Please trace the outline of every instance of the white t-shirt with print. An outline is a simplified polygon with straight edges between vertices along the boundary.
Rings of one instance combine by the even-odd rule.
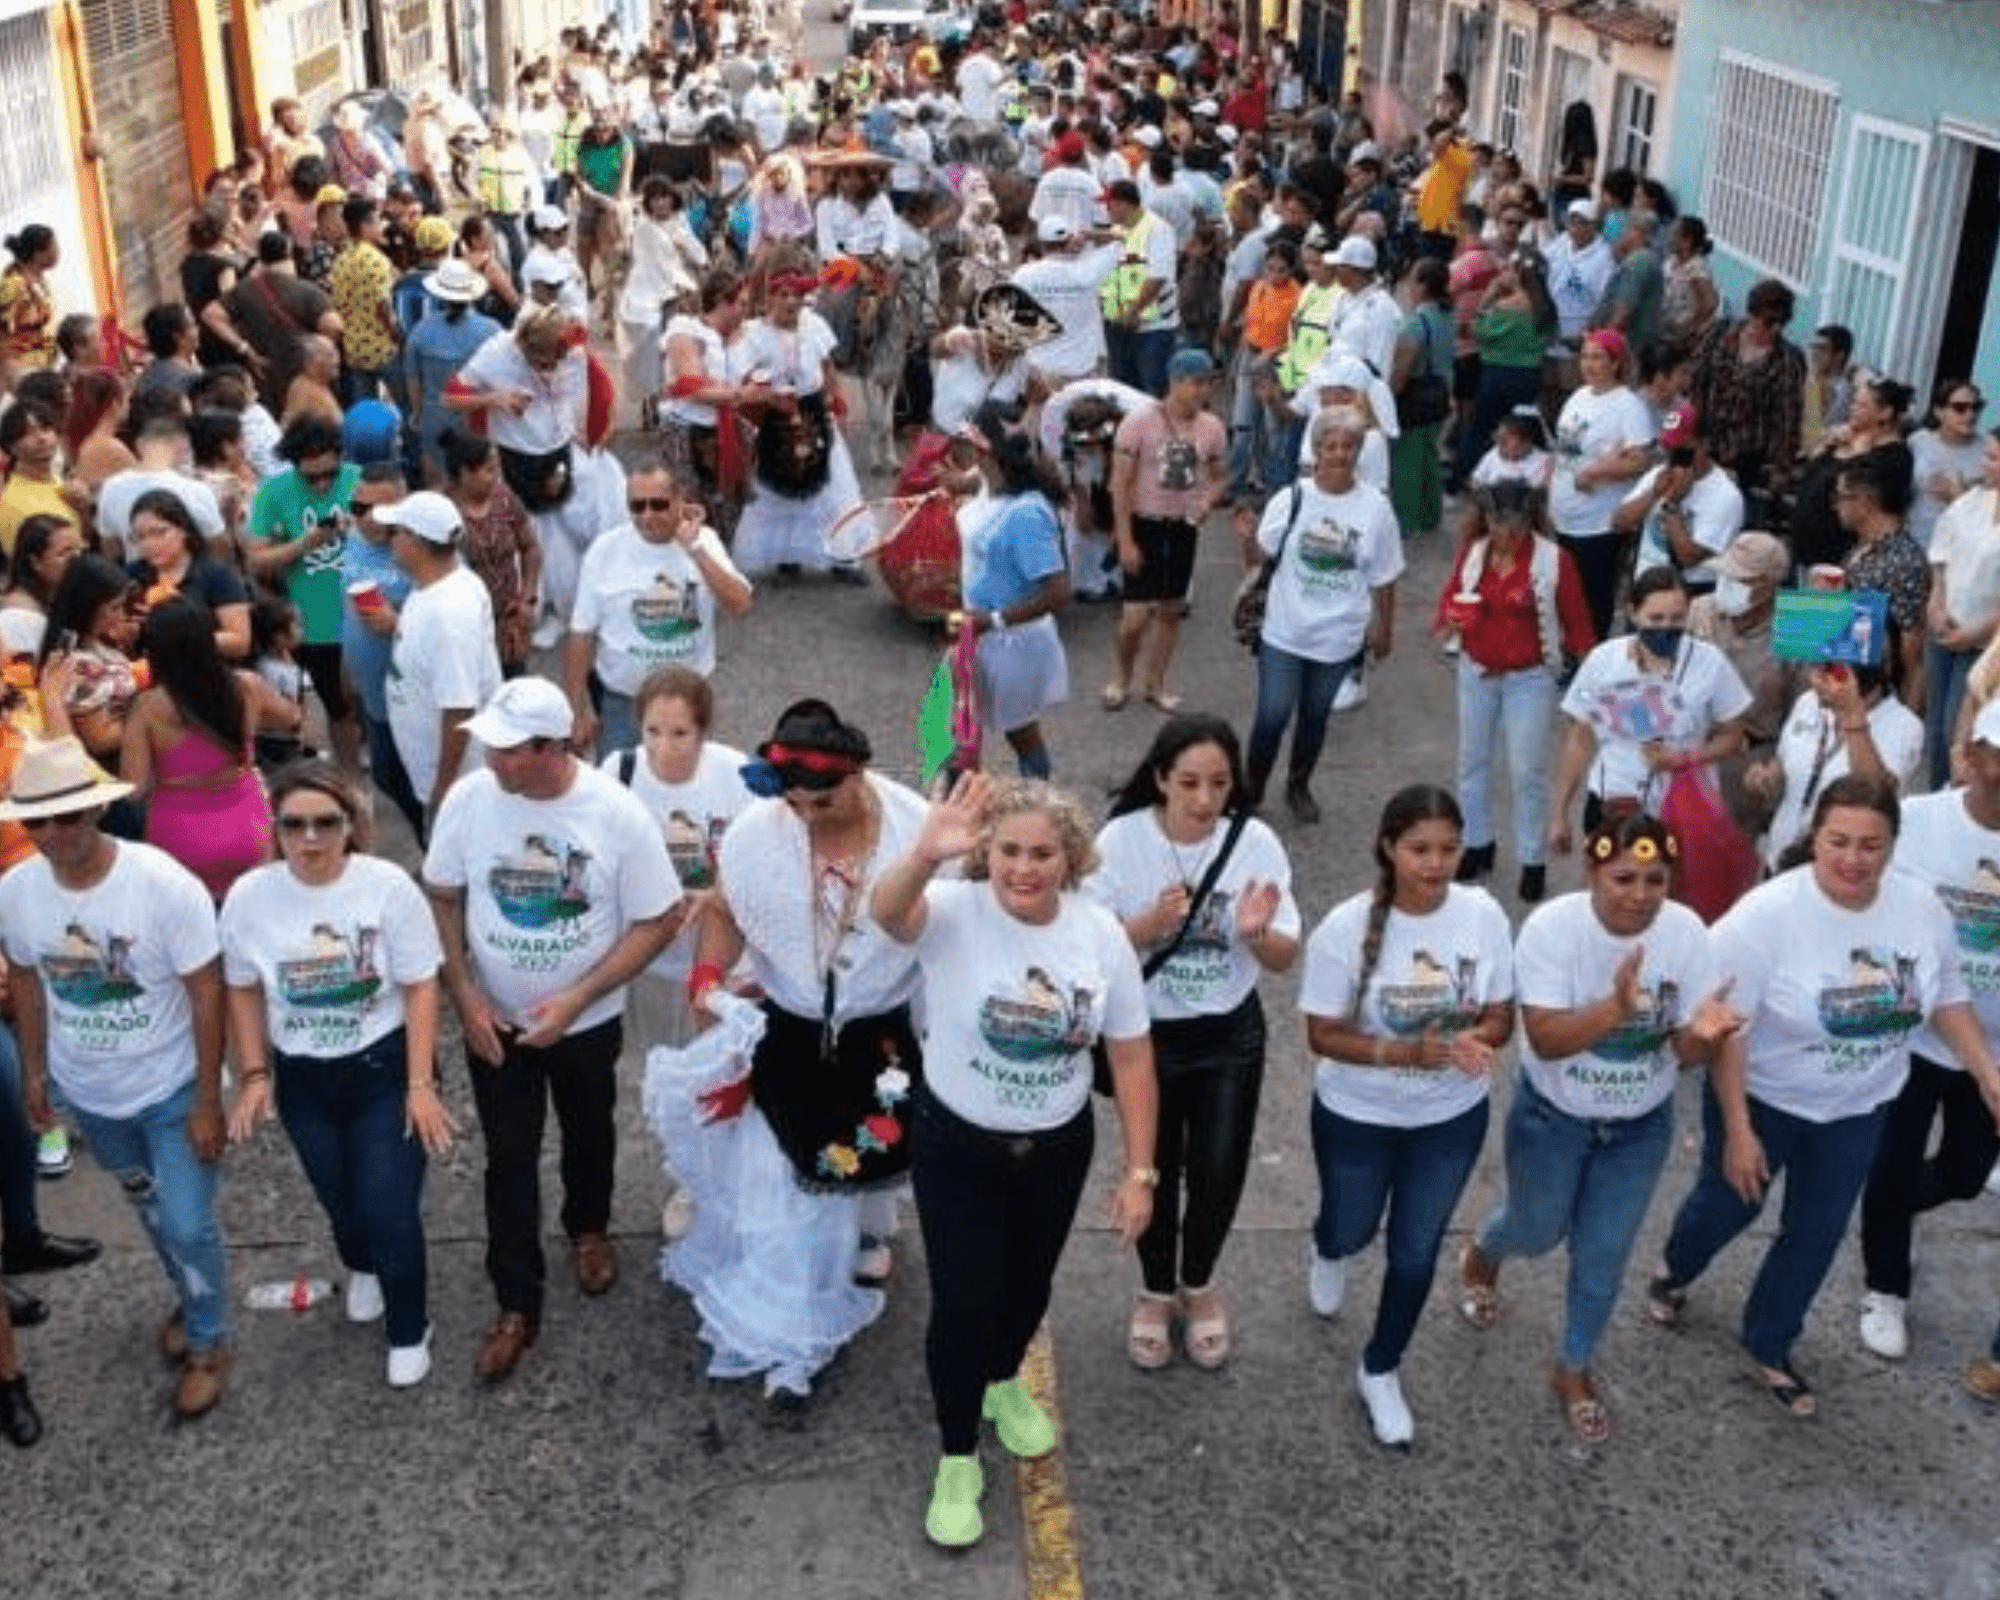
[[[715,599],[694,554],[674,540],[651,543],[629,522],[593,541],[584,554],[569,631],[596,637],[595,670],[607,689],[631,697],[651,670],[668,665],[684,666],[706,677],[716,666]],[[705,525],[696,536],[696,548],[729,573],[736,570],[717,532]]]
[[[443,960],[433,914],[420,888],[405,870],[377,856],[349,856],[339,877],[327,885],[306,885],[282,862],[264,865],[236,880],[219,916],[225,981],[234,988],[262,987],[270,1045],[286,1055],[331,1059],[359,1053],[405,1024],[404,987],[438,976]]]
[[[607,754],[600,766],[616,780],[627,755],[634,761],[630,790],[657,821],[677,880],[684,893],[714,888],[718,880],[719,845],[729,823],[756,799],[740,775],[748,758],[734,748],[710,740],[703,743],[693,776],[685,783],[669,784],[654,776],[642,749]],[[700,928],[690,922],[647,970],[664,977],[686,977],[691,971]]]
[[[422,872],[427,884],[465,891],[464,917],[470,960],[479,983],[510,1023],[524,1025],[529,1009],[577,982],[606,956],[633,923],[662,915],[681,898],[660,830],[643,805],[614,778],[579,762],[568,791],[554,800],[533,800],[504,792],[490,770],[472,774],[450,790],[436,820]],[[579,1033],[617,1017],[623,1002],[622,985],[595,999],[568,1031]]]
[[[828,322],[811,310],[801,310],[797,327],[786,330],[760,317],[745,326],[729,350],[729,371],[739,382],[756,374],[775,387],[788,387],[798,394],[816,393],[824,387],[824,363],[839,343]]]
[[[1600,481],[1588,490],[1578,487],[1575,474],[1585,465],[1622,448],[1649,443],[1657,432],[1642,399],[1630,389],[1619,385],[1600,394],[1584,386],[1570,396],[1559,416],[1551,450],[1554,460],[1550,499],[1550,519],[1558,532],[1575,536],[1607,536],[1615,513],[1628,488],[1629,480]]]
[[[1296,938],[1302,924],[1291,890],[1291,868],[1282,846],[1269,826],[1253,818],[1246,823],[1212,892],[1204,901],[1194,926],[1169,958],[1147,982],[1148,1010],[1157,1019],[1224,1015],[1242,1003],[1255,986],[1259,969],[1255,956],[1236,931],[1237,900],[1249,882],[1276,882],[1281,896],[1270,925],[1275,932]],[[1111,910],[1122,922],[1150,908],[1170,884],[1185,883],[1190,892],[1203,880],[1228,833],[1228,820],[1219,820],[1206,839],[1193,846],[1175,846],[1162,830],[1155,807],[1111,819],[1097,837],[1100,868],[1083,886],[1084,892]]]
[[[1716,466],[1692,483],[1682,503],[1689,538],[1709,554],[1697,563],[1680,569],[1661,523],[1661,506],[1652,506],[1642,524],[1634,569],[1635,577],[1655,567],[1677,568],[1687,580],[1712,583],[1716,575],[1716,559],[1742,529],[1745,511],[1742,493],[1726,472]],[[1624,495],[1624,502],[1635,502],[1651,492],[1663,467],[1653,467]]]
[[[1037,926],[1020,921],[999,907],[989,881],[940,880],[926,888],[926,921],[915,948],[924,981],[925,1075],[931,1090],[950,1111],[977,1126],[1002,1133],[1030,1133],[1060,1127],[1077,1114],[1089,1096],[1092,1074],[1090,1047],[1098,1037],[1129,1040],[1151,1030],[1139,962],[1121,926],[1105,907],[1080,895],[1064,893],[1054,922]]]
[[[1512,940],[1504,911],[1485,890],[1453,884],[1438,910],[1418,917],[1390,909],[1377,961],[1357,1015],[1352,1006],[1373,895],[1366,891],[1340,904],[1316,927],[1307,944],[1299,999],[1308,1016],[1355,1020],[1361,1031],[1395,1040],[1415,1040],[1428,1031],[1449,1035],[1474,1027],[1484,1007],[1513,997]],[[1448,1068],[1354,1065],[1315,1056],[1315,1084],[1320,1103],[1339,1116],[1376,1125],[1408,1128],[1440,1124],[1476,1106],[1488,1094],[1488,1080]]]
[[[1779,733],[1775,752],[1784,776],[1784,789],[1764,839],[1763,854],[1773,869],[1784,852],[1807,831],[1816,796],[1829,784],[1850,771],[1848,740],[1839,732],[1839,719],[1810,688],[1794,702]],[[1870,739],[1890,777],[1900,786],[1906,786],[1921,762],[1926,737],[1922,720],[1893,695],[1885,695],[1867,714]]]
[[[1522,1065],[1538,1092],[1566,1114],[1584,1120],[1632,1120],[1645,1114],[1672,1097],[1681,1067],[1670,1040],[1716,984],[1708,931],[1698,915],[1684,905],[1666,901],[1650,928],[1633,937],[1613,934],[1600,922],[1587,891],[1563,896],[1535,910],[1522,927],[1515,949],[1514,973],[1520,1007],[1567,1011],[1591,1007],[1615,991],[1617,969],[1636,946],[1644,949],[1640,972],[1641,1003],[1637,1011],[1589,1048],[1570,1057],[1549,1060],[1538,1053],[1524,1027],[1519,1048]]]
[[[412,590],[398,616],[385,683],[391,733],[416,795],[422,800],[432,792],[442,754],[442,713],[446,710],[476,711],[500,686],[502,679],[490,594],[476,574],[461,566],[428,586]],[[460,774],[475,770],[484,759],[477,740],[468,738]]]
[[[1953,925],[1960,971],[1986,1039],[2000,1042],[2000,832],[1982,827],[1968,814],[1962,790],[1951,789],[1903,801],[1893,866],[1930,886],[1943,905]],[[1945,1067],[1962,1066],[1927,1018],[1911,1037],[1912,1050]]]
[[[192,1011],[184,979],[218,956],[214,906],[201,882],[165,852],[147,844],[118,840],[111,868],[98,884],[81,892],[61,888],[44,856],[24,860],[0,879],[0,922],[8,962],[39,974],[46,1008],[48,1069],[65,1096],[85,1112],[113,1118],[129,1118],[177,1093],[195,1074]]]
[[[1907,873],[1887,872],[1872,905],[1859,912],[1840,907],[1818,888],[1809,865],[1784,873],[1753,890],[1714,926],[1711,937],[1717,969],[1734,977],[1731,1001],[1751,1018],[1745,1036],[1748,1092],[1758,1100],[1806,1121],[1825,1123],[1866,1113],[1898,1094],[1907,1073],[1911,1035],[1938,1005],[1969,998],[1949,915],[1932,890]]]
[[[1258,527],[1258,544],[1267,557],[1284,548],[1270,585],[1262,639],[1296,656],[1323,663],[1344,661],[1361,651],[1372,612],[1371,591],[1395,582],[1405,568],[1401,535],[1392,505],[1385,494],[1359,483],[1342,495],[1328,494],[1308,478],[1300,480],[1296,519],[1289,490],[1272,496]]]
[[[1672,671],[1663,675],[1642,670],[1635,659],[1636,640],[1621,636],[1596,645],[1580,665],[1560,706],[1565,715],[1588,724],[1597,735],[1597,754],[1589,769],[1588,790],[1603,799],[1638,799],[1655,806],[1664,796],[1668,778],[1649,770],[1641,747],[1654,737],[1681,751],[1698,749],[1717,725],[1745,713],[1753,699],[1726,656],[1708,642],[1684,637]]]

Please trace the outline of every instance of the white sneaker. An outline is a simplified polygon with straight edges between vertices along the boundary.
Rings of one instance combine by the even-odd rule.
[[[384,1315],[385,1303],[377,1275],[357,1272],[351,1275],[345,1292],[345,1316],[352,1323],[367,1323],[378,1319]]]
[[[695,1219],[695,1202],[691,1191],[684,1185],[676,1189],[663,1208],[661,1225],[664,1238],[671,1242],[684,1238],[692,1229]]]
[[[1309,1301],[1314,1312],[1324,1318],[1335,1318],[1343,1306],[1347,1268],[1346,1260],[1325,1258],[1315,1252],[1310,1266],[1308,1283]]]
[[[2000,1195],[2000,1163],[1996,1163],[1986,1178],[1984,1186],[1987,1192]]]
[[[431,1369],[431,1329],[427,1327],[421,1342],[415,1345],[390,1348],[387,1357],[387,1381],[391,1387],[400,1388],[412,1387],[422,1382]]]
[[[1887,1360],[1900,1360],[1907,1356],[1909,1345],[1906,1323],[1906,1301],[1901,1297],[1870,1291],[1864,1295],[1859,1331],[1862,1343],[1869,1351]]]
[[[1384,1446],[1402,1446],[1411,1443],[1414,1433],[1413,1418],[1401,1392],[1398,1375],[1394,1371],[1379,1375],[1370,1375],[1363,1365],[1357,1365],[1357,1388],[1368,1410],[1374,1435]]]
[[[1332,704],[1332,710],[1337,713],[1356,709],[1366,703],[1368,696],[1368,687],[1365,677],[1359,673],[1350,673],[1342,680]]]

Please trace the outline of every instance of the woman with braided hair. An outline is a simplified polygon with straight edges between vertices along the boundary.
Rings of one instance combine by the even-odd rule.
[[[1361,1355],[1356,1381],[1379,1442],[1408,1445],[1415,1427],[1399,1385],[1398,1366],[1430,1290],[1444,1232],[1480,1151],[1487,1125],[1489,1069],[1513,1028],[1512,940],[1504,912],[1485,891],[1453,882],[1463,848],[1463,819],[1455,798],[1438,787],[1411,784],[1385,805],[1374,843],[1378,882],[1330,911],[1308,941],[1300,996],[1317,1081],[1310,1128],[1322,1185],[1308,1288],[1312,1307],[1323,1318],[1339,1314],[1349,1260],[1386,1227],[1384,1278],[1371,1338]]]

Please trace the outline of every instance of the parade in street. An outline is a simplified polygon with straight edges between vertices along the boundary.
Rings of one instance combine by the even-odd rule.
[[[0,956],[0,1432],[9,1442],[0,1582],[8,1594],[865,1596],[1988,1597],[2000,1594],[1986,1483],[2000,1373],[2000,429],[1986,430],[1999,153],[1960,98],[2000,19],[1869,16],[1843,113],[1773,18],[1715,5],[1321,4],[616,0],[540,39],[510,0],[431,63],[367,0],[368,28],[338,82],[224,36],[211,67],[271,92],[204,125],[214,158],[165,235],[103,88],[78,102],[106,128],[68,186],[9,178],[0,297]],[[1929,134],[1875,114],[1865,50],[1932,61]]]

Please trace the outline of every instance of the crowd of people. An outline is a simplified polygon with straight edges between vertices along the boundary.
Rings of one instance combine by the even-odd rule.
[[[1791,1351],[1858,1205],[1867,1283],[1859,1337],[1887,1360],[1906,1353],[1914,1218],[1979,1190],[2000,1151],[2000,973],[1989,953],[2000,881],[2000,443],[1969,380],[1941,380],[1919,430],[1908,386],[1858,365],[1844,328],[1791,344],[1792,292],[1765,281],[1735,314],[1708,273],[1705,225],[1577,134],[1545,190],[1469,130],[1455,76],[1405,132],[1307,85],[1282,41],[1250,50],[1227,1],[1161,17],[1013,5],[810,72],[792,6],[673,5],[643,41],[578,31],[477,128],[418,92],[393,148],[348,101],[323,138],[280,101],[266,142],[214,176],[189,230],[180,301],[145,314],[146,361],[52,298],[50,230],[22,227],[0,280],[6,682],[0,900],[12,1028],[0,1032],[0,1232],[8,1276],[85,1264],[100,1247],[41,1226],[33,1179],[69,1168],[68,1129],[120,1180],[175,1292],[160,1338],[190,1420],[223,1399],[234,1339],[217,1163],[275,1113],[330,1224],[352,1320],[383,1323],[388,1383],[414,1386],[432,1367],[421,1200],[427,1162],[459,1134],[442,1092],[450,1002],[485,1151],[486,1267],[497,1306],[473,1365],[499,1384],[539,1341],[548,1282],[538,1161],[553,1107],[569,1268],[585,1296],[613,1288],[617,1061],[657,1050],[646,1099],[677,1176],[665,1272],[691,1295],[718,1376],[756,1376],[786,1406],[882,1308],[903,1192],[914,1194],[931,1288],[926,1356],[942,1448],[925,1529],[945,1547],[981,1537],[981,1421],[1017,1456],[1045,1455],[1057,1434],[1019,1372],[1088,1182],[1093,1082],[1115,1102],[1123,1160],[1109,1215],[1138,1268],[1124,1348],[1137,1368],[1226,1365],[1235,1337],[1219,1278],[1257,1127],[1273,977],[1297,968],[1320,1191],[1304,1290],[1316,1313],[1340,1313],[1353,1260],[1383,1235],[1381,1291],[1355,1383],[1381,1443],[1415,1434],[1399,1371],[1487,1130],[1493,1076],[1517,1053],[1501,1142],[1506,1191],[1457,1260],[1457,1310],[1490,1328],[1505,1261],[1570,1247],[1555,1397],[1578,1442],[1612,1432],[1590,1370],[1666,1160],[1680,1072],[1704,1072],[1702,1161],[1643,1296],[1665,1325],[1784,1173],[1783,1219],[1743,1311],[1742,1340],[1762,1387],[1795,1416],[1818,1404]],[[982,774],[967,741],[928,797],[876,773],[864,719],[800,698],[749,755],[712,738],[719,613],[755,647],[757,584],[867,578],[825,538],[870,490],[915,512],[872,558],[908,605],[912,543],[942,530],[952,576],[928,611],[969,648],[969,700],[1020,776]],[[1359,705],[1393,643],[1408,544],[1445,531],[1457,548],[1421,624],[1458,676],[1455,783],[1400,787],[1374,830],[1375,883],[1308,923],[1291,885],[1333,713]],[[1079,599],[1118,606],[1104,711],[1161,714],[1101,827],[1060,788],[1043,717],[1070,692],[1063,615]],[[1230,624],[1254,653],[1254,712],[1242,736],[1175,667],[1200,540],[1220,536],[1243,558]],[[1849,665],[1785,659],[1777,597],[1793,587],[1885,596],[1885,637]],[[0,1333],[0,1430],[25,1446],[41,1431],[10,1334],[48,1309],[11,1283]],[[369,852],[377,792],[417,838],[419,875]],[[1508,817],[1523,924],[1486,891]],[[1547,901],[1550,857],[1576,849],[1585,886]],[[2000,1403],[2000,1336],[1964,1382]],[[1703,893],[1727,838],[1755,870]],[[1265,802],[1283,748],[1285,836]]]

